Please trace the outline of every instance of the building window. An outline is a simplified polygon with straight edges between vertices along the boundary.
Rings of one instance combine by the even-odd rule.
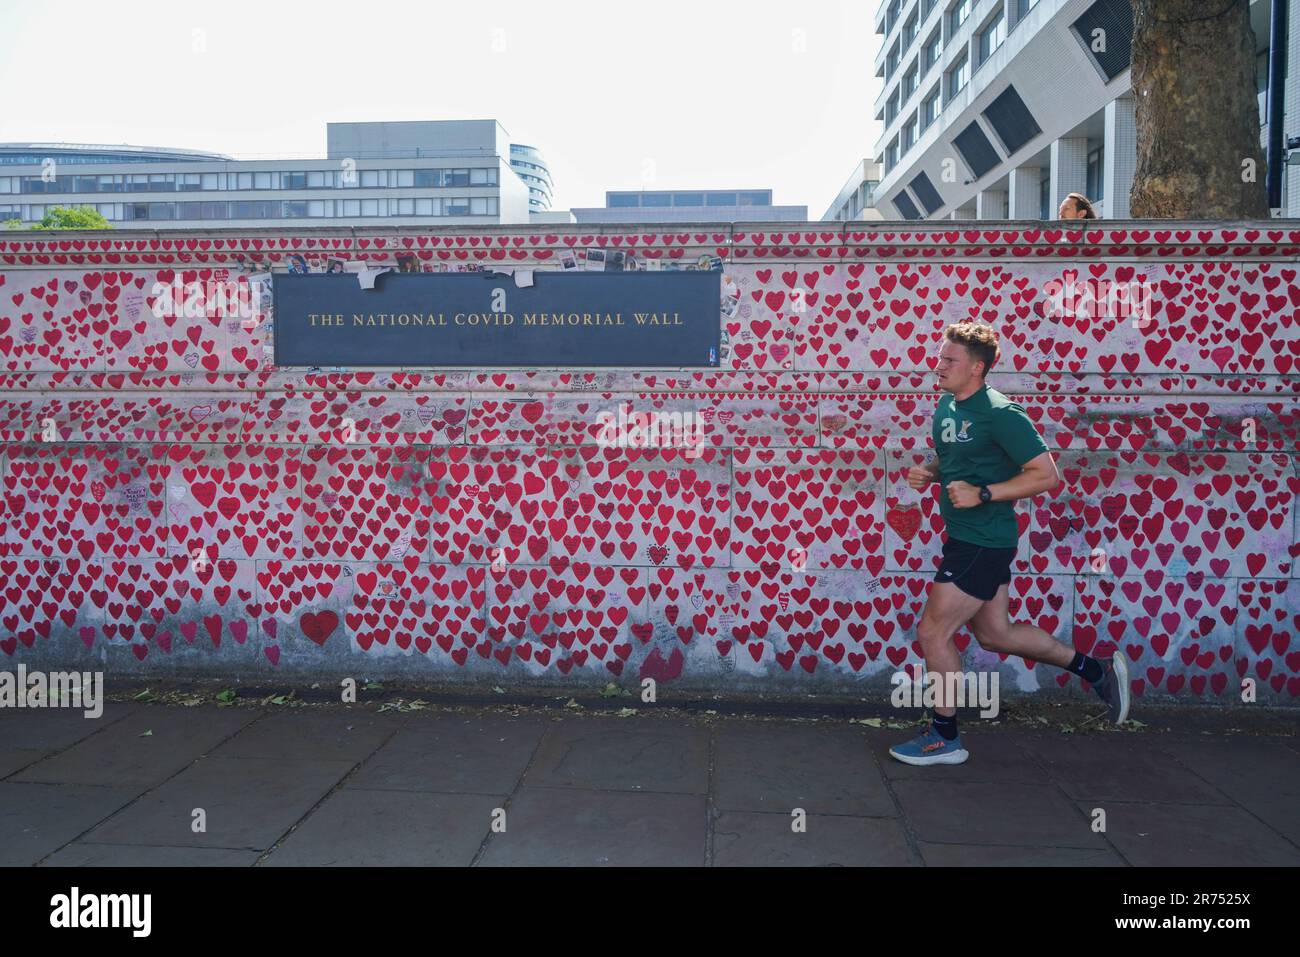
[[[895,89],[887,102],[886,111],[886,126],[892,124],[899,112],[900,107],[899,98],[899,90]]]
[[[1099,147],[1089,151],[1087,158],[1086,194],[1090,201],[1095,203],[1104,199],[1104,168],[1103,149]]]
[[[902,50],[906,51],[910,47],[916,36],[918,25],[918,16],[914,12],[903,28],[902,41]]]
[[[885,171],[887,172],[895,167],[897,164],[899,154],[898,150],[899,142],[896,137],[887,147],[885,157]]]
[[[941,31],[936,29],[932,36],[927,40],[922,52],[922,71],[927,72],[938,62],[941,49]]]
[[[899,45],[896,41],[888,54],[886,62],[886,74],[885,78],[887,82],[892,79],[898,67],[901,53]]]
[[[929,127],[937,118],[940,111],[940,89],[937,85],[927,98],[923,101],[921,113],[921,125],[922,129]]]
[[[917,135],[917,114],[913,113],[911,117],[907,120],[902,130],[901,148],[902,154],[906,154],[909,149],[914,145]]]
[[[676,193],[674,196],[674,206],[681,207],[702,207],[704,204],[704,198],[703,194],[697,193]]]
[[[1050,172],[1044,171],[1040,180],[1040,219],[1046,220],[1050,218],[1049,213],[1050,207]],[[1050,211],[1052,214],[1056,211]]]
[[[952,7],[949,12],[949,37],[951,38],[968,18],[972,4],[971,0],[958,0],[955,6]]]
[[[1037,2],[1037,0],[1014,0],[1015,18],[1017,24],[1026,17],[1028,13]]]
[[[1002,11],[1000,8],[995,16],[985,27],[979,35],[977,46],[978,54],[978,62],[982,65],[988,58],[1002,43],[1005,38],[1005,19]]]
[[[964,89],[969,79],[969,62],[967,54],[963,52],[952,65],[947,74],[948,82],[948,99],[950,100]]]
[[[918,70],[915,66],[905,74],[902,83],[902,102],[907,102],[915,91],[917,86],[918,76]]]
[[[898,18],[900,10],[900,0],[891,0],[887,10],[885,30],[887,35],[892,30]]]

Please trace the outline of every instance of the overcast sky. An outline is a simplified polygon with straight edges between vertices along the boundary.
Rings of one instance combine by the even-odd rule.
[[[878,82],[871,68],[879,39],[871,25],[877,0],[647,0],[621,3],[503,0],[332,2],[137,0],[79,2],[0,0],[0,140],[123,143],[220,151],[237,156],[324,155],[327,121],[497,118],[515,140],[541,149],[555,180],[554,208],[603,205],[605,189],[670,188],[772,188],[775,204],[807,205],[810,219],[820,218],[860,159],[869,157],[880,127],[871,118]]]

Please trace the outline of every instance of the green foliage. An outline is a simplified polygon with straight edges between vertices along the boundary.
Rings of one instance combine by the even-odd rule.
[[[30,228],[36,230],[75,230],[112,229],[111,225],[100,212],[93,207],[83,205],[74,207],[53,206],[48,208],[42,220],[25,227],[21,221],[14,219],[6,221],[6,227],[10,229]]]

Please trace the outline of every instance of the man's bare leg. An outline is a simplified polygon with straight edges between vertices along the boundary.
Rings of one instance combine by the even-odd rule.
[[[931,724],[925,731],[908,741],[889,748],[890,756],[909,765],[962,764],[970,756],[962,746],[957,726],[955,692],[960,678],[961,658],[953,640],[953,635],[979,611],[984,601],[968,594],[950,582],[934,582],[916,631],[927,669],[927,691],[936,691]],[[931,674],[939,680],[937,688],[932,684]]]
[[[936,700],[935,712],[948,718],[956,714],[956,702],[947,700],[947,693],[959,679],[947,676],[961,671],[961,658],[953,639],[956,631],[978,614],[987,603],[962,591],[957,585],[947,582],[936,582],[932,587],[916,632],[925,658],[927,672],[939,673],[943,678]],[[1003,603],[1003,620],[1007,616]]]
[[[983,605],[969,621],[970,627],[980,645],[988,651],[1017,655],[1027,659],[1066,668],[1073,660],[1074,648],[1057,640],[1049,632],[1030,624],[1009,622],[1009,610],[1008,585],[1003,584],[992,599]]]
[[[1092,659],[1081,654],[1077,663],[1075,650],[1072,645],[1058,641],[1045,630],[1026,623],[1010,624],[1008,612],[1008,586],[1004,584],[990,601],[983,606],[968,622],[980,646],[988,651],[1017,655],[1027,659],[1058,666],[1086,680],[1106,703],[1111,721],[1119,723],[1127,719],[1131,693],[1129,672],[1122,655],[1115,655],[1107,659]]]

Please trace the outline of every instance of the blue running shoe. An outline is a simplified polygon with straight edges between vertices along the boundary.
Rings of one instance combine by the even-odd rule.
[[[907,742],[889,748],[890,755],[898,760],[911,765],[952,764],[960,764],[966,761],[969,756],[968,752],[962,747],[960,733],[951,742],[945,739],[930,726],[923,732]]]

